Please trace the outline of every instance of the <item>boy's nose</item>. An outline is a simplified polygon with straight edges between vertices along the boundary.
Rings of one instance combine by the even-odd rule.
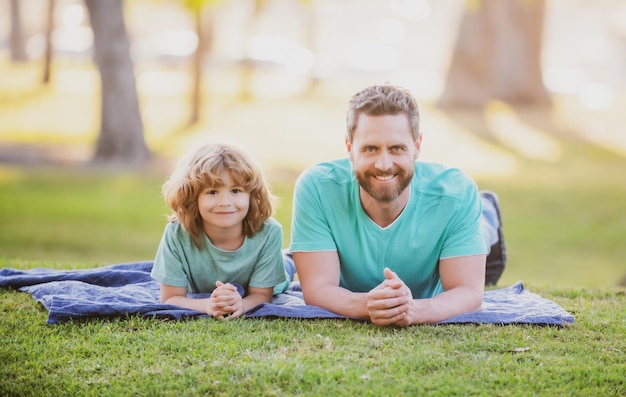
[[[218,205],[222,207],[226,207],[230,206],[231,202],[229,197],[227,196],[229,195],[222,195],[219,200]]]

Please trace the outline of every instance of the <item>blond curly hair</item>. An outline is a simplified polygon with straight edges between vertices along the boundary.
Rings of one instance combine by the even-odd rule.
[[[218,187],[223,183],[220,176],[223,171],[227,171],[235,183],[241,187],[250,194],[250,204],[248,212],[243,221],[243,231],[247,238],[262,230],[265,221],[273,215],[276,198],[271,194],[268,182],[260,166],[255,163],[250,156],[241,149],[232,145],[219,143],[221,144],[208,144],[201,147],[181,158],[173,172],[161,188],[166,203],[173,213],[167,217],[169,222],[179,221],[183,227],[190,235],[198,250],[203,248],[203,235],[204,231],[198,205],[199,194],[206,188]]]

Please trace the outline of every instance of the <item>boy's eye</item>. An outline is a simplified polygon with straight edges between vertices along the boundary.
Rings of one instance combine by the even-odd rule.
[[[207,194],[211,195],[215,195],[218,194],[217,190],[211,189],[210,188],[207,192]]]
[[[239,188],[235,188],[230,191],[234,194],[241,193],[243,192],[243,189]]]

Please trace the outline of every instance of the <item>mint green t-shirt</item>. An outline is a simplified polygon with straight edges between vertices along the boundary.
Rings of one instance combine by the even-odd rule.
[[[480,224],[482,205],[476,184],[460,170],[433,163],[415,161],[415,173],[409,186],[410,196],[404,210],[392,224],[383,228],[374,223],[363,210],[359,195],[359,188],[349,158],[317,164],[307,169],[297,180],[294,193],[291,242],[290,251],[337,251],[340,262],[340,286],[354,292],[368,292],[384,280],[383,269],[387,267],[396,272],[411,290],[414,298],[428,298],[443,292],[439,274],[439,259],[487,253]]]
[[[186,287],[190,293],[211,293],[215,288],[215,282],[219,280],[225,283],[239,283],[247,291],[249,286],[257,288],[274,288],[274,294],[285,292],[289,284],[288,277],[285,271],[282,254],[282,227],[275,219],[271,218],[265,222],[263,229],[250,238],[246,237],[242,246],[234,251],[225,251],[214,246],[206,235],[203,235],[204,247],[201,251],[194,245],[191,237],[178,221],[167,224],[157,252],[151,276],[160,283],[177,287]]]

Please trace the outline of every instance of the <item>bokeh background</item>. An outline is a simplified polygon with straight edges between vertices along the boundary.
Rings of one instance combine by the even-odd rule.
[[[156,1],[0,0],[0,190],[0,254],[6,265],[30,267],[39,262],[52,267],[94,265],[150,258],[158,243],[166,211],[159,196],[159,185],[179,155],[204,142],[229,141],[245,147],[264,166],[283,203],[276,214],[285,229],[285,247],[289,241],[292,185],[301,169],[316,162],[345,156],[343,137],[346,103],[350,96],[367,85],[386,82],[407,86],[420,101],[424,142],[421,159],[460,167],[476,179],[480,187],[496,191],[501,197],[510,262],[501,282],[525,281],[552,285],[617,286],[626,282],[626,122],[624,93],[626,86],[626,2],[615,0],[470,0],[288,0]],[[116,210],[127,220],[129,210],[137,217],[125,223],[114,222]],[[135,203],[125,196],[146,197]],[[95,230],[111,230],[104,235],[93,234]],[[463,95],[480,100],[463,102]],[[114,144],[103,144],[103,134]]]

